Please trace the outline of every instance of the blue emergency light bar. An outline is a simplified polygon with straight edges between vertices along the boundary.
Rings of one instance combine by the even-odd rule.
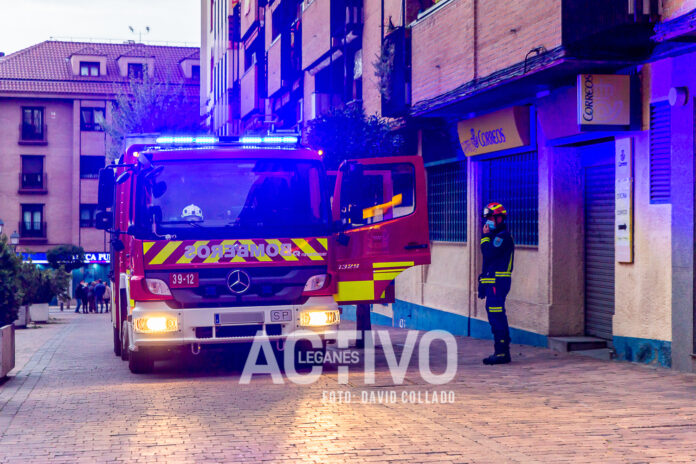
[[[298,144],[298,138],[294,136],[267,136],[263,137],[251,136],[241,137],[240,142],[244,144]]]
[[[192,143],[201,144],[214,144],[218,142],[218,138],[213,136],[161,136],[156,139],[156,143],[161,144],[194,144]]]
[[[161,136],[156,139],[156,144],[167,145],[172,144],[176,145],[193,144],[202,144],[233,143],[235,142],[234,138],[223,137],[221,141],[218,137],[212,136]],[[272,136],[248,136],[240,137],[236,142],[247,145],[296,145],[298,142],[298,136]]]

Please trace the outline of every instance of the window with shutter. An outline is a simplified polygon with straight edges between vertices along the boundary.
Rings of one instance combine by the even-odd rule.
[[[654,204],[661,204],[670,203],[671,187],[671,121],[670,106],[668,102],[660,102],[650,105],[650,202]]]

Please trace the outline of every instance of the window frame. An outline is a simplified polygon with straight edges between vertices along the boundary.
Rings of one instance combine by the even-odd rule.
[[[468,159],[453,159],[426,164],[428,211],[429,232],[431,242],[452,243],[466,244],[468,240],[468,176],[469,170]],[[435,214],[436,208],[432,206],[436,195],[444,196],[442,215],[448,220],[452,218],[453,210],[457,214],[456,206],[460,201],[462,208],[463,231],[456,231],[456,221],[450,221],[442,225],[446,228],[442,230],[435,226]],[[445,187],[454,187],[454,189],[437,192],[432,188],[436,185],[433,178],[439,174],[460,174],[463,178],[462,193],[453,182]],[[462,198],[457,198],[460,193]],[[443,170],[438,174],[437,170]],[[448,183],[448,179],[442,183]]]
[[[45,140],[45,107],[31,106],[21,106],[21,130],[22,140],[37,141],[41,141]],[[30,122],[27,122],[25,116],[29,110],[30,114]],[[33,131],[28,131],[27,128],[33,128]],[[40,113],[40,118],[35,117]],[[37,131],[37,126],[39,130]]]
[[[539,245],[539,165],[538,150],[534,149],[527,149],[529,150],[503,156],[491,157],[481,160],[479,168],[481,187],[481,201],[480,210],[491,201],[502,203],[508,212],[507,225],[517,245],[537,248]],[[528,160],[520,159],[520,162],[529,162],[534,164],[536,168],[535,171],[536,189],[532,191],[536,205],[533,210],[535,217],[530,219],[534,227],[529,238],[526,234],[531,232],[525,229],[522,234],[518,229],[523,226],[517,225],[516,215],[520,208],[516,208],[514,202],[507,201],[509,198],[500,198],[500,195],[492,196],[491,191],[492,179],[500,179],[500,169],[496,169],[496,173],[491,174],[492,167],[494,163],[504,163],[505,160],[509,161],[513,158],[521,158],[527,156],[532,158]],[[522,196],[517,192],[511,193],[511,198],[521,201]],[[521,184],[512,182],[510,184],[513,188],[519,188]],[[519,168],[512,168],[510,169],[519,172]]]
[[[104,130],[103,126],[97,122],[95,116],[97,112],[101,112],[102,116],[102,121],[105,121],[106,112],[104,107],[81,107],[80,112],[80,130],[84,132],[103,132]],[[86,113],[91,113],[91,122],[86,122],[84,115]]]
[[[80,203],[79,226],[81,228],[96,228],[96,218],[97,204],[88,204]],[[90,217],[87,220],[83,219],[83,211],[87,211]]]
[[[20,206],[20,238],[42,238],[46,235],[44,231],[45,217],[44,212],[45,204],[41,203],[22,203]],[[25,221],[26,212],[30,214],[30,222]],[[37,213],[39,218],[38,222],[35,220]],[[26,227],[29,223],[30,227]]]
[[[80,71],[79,75],[82,77],[99,77],[101,74],[101,66],[100,62],[96,61],[80,61]],[[95,74],[92,72],[96,70]]]
[[[25,190],[40,190],[44,188],[45,178],[45,155],[20,155],[20,189]],[[40,160],[41,168],[36,172],[30,172],[25,169],[25,161],[29,161],[31,159]],[[28,182],[26,179],[27,176],[38,176],[38,182]]]
[[[98,179],[99,174],[99,170],[96,170],[96,172],[85,172],[86,170],[83,163],[84,161],[86,164],[88,158],[101,158],[103,161],[103,163],[99,169],[101,169],[106,165],[106,161],[105,156],[85,155],[80,155],[80,179]]]
[[[134,63],[127,63],[127,77],[130,79],[139,80],[143,80],[144,76],[146,72],[146,65],[143,63],[138,63],[132,62]],[[139,71],[135,72],[136,69],[139,69]]]

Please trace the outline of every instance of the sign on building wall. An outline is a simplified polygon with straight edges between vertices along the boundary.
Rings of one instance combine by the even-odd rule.
[[[577,78],[577,121],[579,125],[615,125],[626,126],[630,124],[630,76],[623,75],[579,74]]]
[[[467,157],[530,145],[530,109],[525,106],[515,106],[481,116],[458,122],[458,133],[463,152]]]
[[[615,176],[615,256],[617,262],[629,263],[633,261],[633,138],[627,138],[615,139],[615,161],[616,165]]]

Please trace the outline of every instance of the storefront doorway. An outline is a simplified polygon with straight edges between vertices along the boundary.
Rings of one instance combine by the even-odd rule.
[[[615,184],[614,141],[583,147],[584,195],[584,256],[585,296],[585,334],[591,336],[611,340],[613,331],[612,327],[615,308],[615,259],[614,250]]]

